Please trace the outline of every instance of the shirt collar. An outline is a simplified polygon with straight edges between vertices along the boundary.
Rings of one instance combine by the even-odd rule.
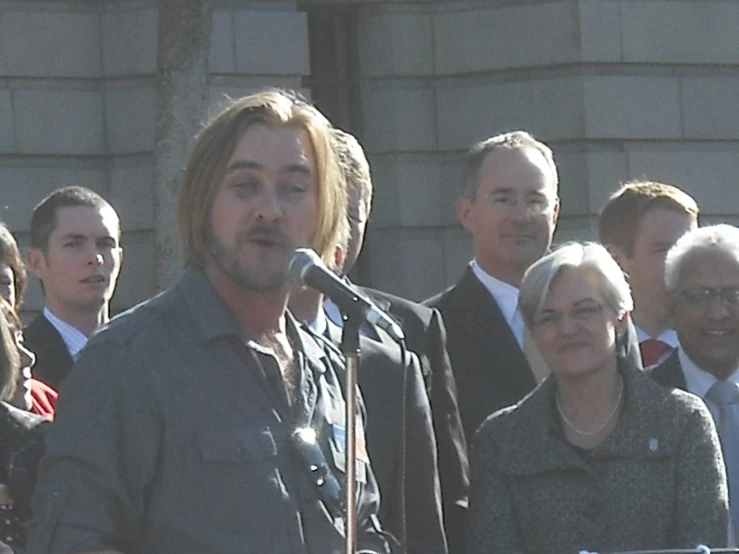
[[[207,342],[217,337],[226,336],[233,336],[242,337],[243,333],[231,310],[200,268],[193,266],[188,266],[185,270],[178,283],[177,288],[190,314],[202,341]]]
[[[324,303],[323,307],[324,309],[320,309],[319,310],[315,319],[306,325],[317,335],[325,336],[328,323],[327,322],[327,314],[323,311],[327,308]]]
[[[43,312],[44,316],[58,332],[66,346],[72,359],[76,359],[79,353],[86,345],[88,338],[86,335],[70,324],[61,319],[51,312],[48,307],[44,307]]]
[[[646,341],[644,340],[653,339],[658,340],[667,344],[673,349],[677,348],[679,343],[676,331],[673,329],[668,329],[664,331],[657,337],[652,337],[637,325],[635,325],[637,340],[640,343]]]
[[[514,318],[518,304],[519,294],[519,289],[494,277],[481,268],[474,258],[470,263],[470,267],[475,275],[481,283],[495,299],[509,324]]]
[[[686,387],[689,392],[705,400],[707,394],[710,388],[718,381],[713,375],[701,369],[690,359],[682,348],[678,348],[679,361],[685,377]],[[727,379],[739,386],[739,367],[733,374]]]

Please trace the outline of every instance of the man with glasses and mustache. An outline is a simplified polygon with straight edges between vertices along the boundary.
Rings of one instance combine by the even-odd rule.
[[[669,310],[680,345],[667,359],[652,370],[651,376],[661,384],[686,390],[702,398],[712,413],[721,439],[728,479],[731,520],[734,530],[739,529],[739,228],[724,224],[700,228],[683,235],[668,252],[665,263],[665,282],[669,297]]]

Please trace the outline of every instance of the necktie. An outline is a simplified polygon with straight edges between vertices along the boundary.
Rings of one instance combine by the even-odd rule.
[[[639,346],[641,354],[643,366],[646,368],[655,365],[660,359],[663,354],[671,349],[670,345],[660,340],[650,338],[640,343]]]
[[[715,383],[707,393],[707,398],[715,404],[716,409],[714,416],[721,441],[729,487],[729,502],[732,521],[735,529],[739,529],[739,388],[732,382],[724,380]]]

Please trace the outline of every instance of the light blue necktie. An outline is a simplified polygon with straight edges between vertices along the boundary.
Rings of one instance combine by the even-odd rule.
[[[729,499],[731,516],[735,530],[739,530],[739,398],[739,389],[733,382],[722,380],[715,383],[707,393],[707,397],[715,404],[717,411],[714,415],[719,435],[721,440],[729,487]]]

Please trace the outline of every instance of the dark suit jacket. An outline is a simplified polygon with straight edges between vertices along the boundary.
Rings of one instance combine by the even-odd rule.
[[[61,383],[72,369],[73,362],[65,343],[54,326],[48,321],[44,315],[40,313],[24,330],[24,342],[27,348],[36,355],[36,362],[33,368],[33,376],[49,385],[57,391]]]
[[[678,388],[682,390],[687,390],[686,380],[680,364],[678,353],[678,349],[674,349],[672,353],[661,363],[648,369],[650,376],[657,382],[664,386],[674,388]]]
[[[459,552],[463,538],[463,526],[468,502],[469,480],[469,465],[467,455],[467,446],[457,402],[457,389],[447,349],[447,334],[441,317],[438,311],[403,298],[369,288],[359,287],[360,291],[370,298],[376,305],[391,315],[402,327],[406,335],[407,348],[419,357],[431,408],[438,450],[438,463],[445,525],[450,553]],[[398,348],[386,333],[377,332],[388,346]]]
[[[432,553],[445,554],[447,549],[442,517],[441,496],[437,466],[437,454],[429,404],[421,376],[418,359],[409,353],[406,364],[402,364],[399,347],[390,348],[379,342],[361,335],[360,340],[361,355],[358,382],[367,411],[366,440],[372,469],[377,481],[381,497],[379,516],[384,528],[406,545],[403,551],[412,554]],[[341,330],[329,321],[328,334],[335,346],[341,344]]]
[[[536,387],[536,381],[528,362],[499,306],[489,292],[468,267],[460,281],[454,286],[423,303],[436,308],[441,312],[448,335],[447,347],[457,385],[460,412],[468,444],[481,423],[488,416],[499,409],[517,402]],[[631,324],[629,331],[619,345],[619,354],[628,357],[640,368],[641,364],[635,330]]]

